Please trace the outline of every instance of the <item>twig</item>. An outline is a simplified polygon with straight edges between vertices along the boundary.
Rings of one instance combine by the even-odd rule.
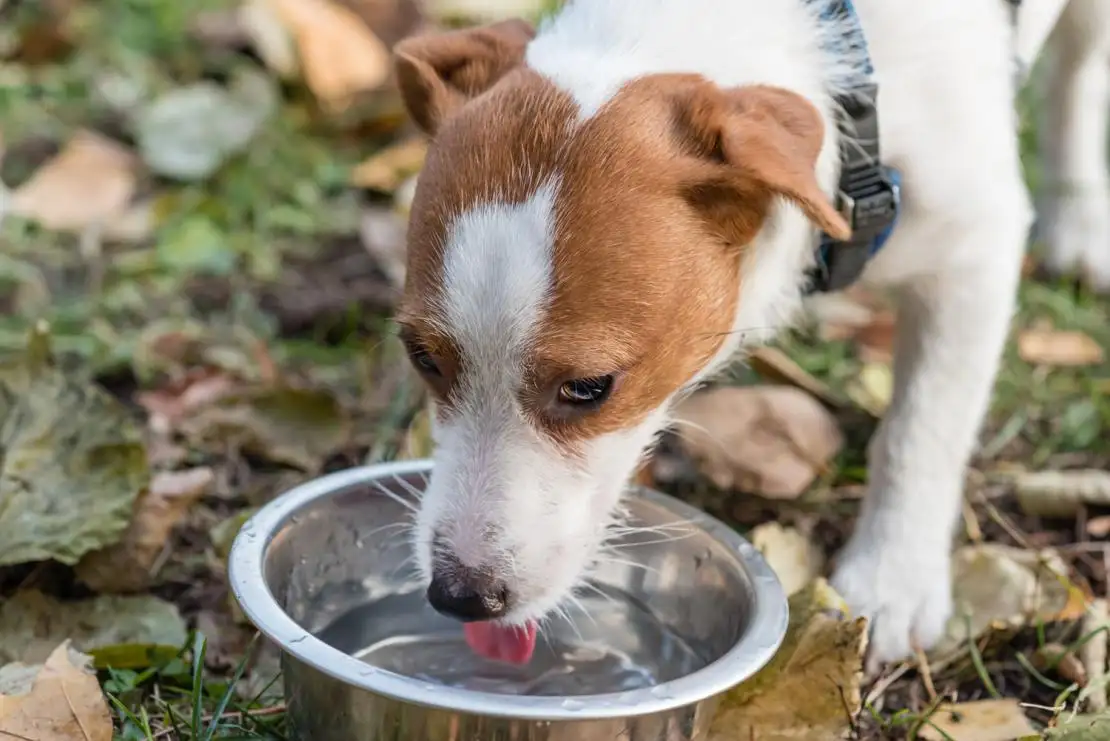
[[[280,714],[286,711],[286,705],[283,703],[273,706],[247,711],[237,711],[225,712],[219,715],[219,719],[224,720],[241,720],[246,718],[261,717]],[[154,740],[168,737],[174,733],[174,728],[166,728],[154,734],[151,738]],[[202,721],[206,723],[216,719],[218,717],[214,714],[208,714],[202,717]]]
[[[908,671],[913,665],[909,662],[902,662],[888,674],[879,678],[868,693],[863,705],[873,705],[886,691],[892,685]]]
[[[1097,599],[1091,603],[1082,623],[1082,634],[1096,634],[1079,648],[1079,655],[1086,671],[1087,683],[1086,705],[1089,712],[1100,713],[1106,709],[1108,703],[1106,682],[1108,639],[1105,627],[1109,618],[1107,600]]]
[[[989,517],[997,524],[1004,529],[1011,538],[1020,546],[1028,550],[1038,550],[1030,542],[1027,536],[990,502],[985,497],[979,496],[980,502],[986,510]]]
[[[930,668],[929,663],[924,651],[919,647],[915,646],[914,650],[917,662],[917,668],[931,704],[937,700],[937,695]]]

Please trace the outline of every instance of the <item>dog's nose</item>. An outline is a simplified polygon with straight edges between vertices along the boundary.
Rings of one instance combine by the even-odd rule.
[[[471,622],[495,619],[503,616],[508,610],[509,595],[505,584],[483,570],[471,569],[456,563],[447,569],[433,569],[433,578],[427,592],[427,600],[437,612],[464,622]]]

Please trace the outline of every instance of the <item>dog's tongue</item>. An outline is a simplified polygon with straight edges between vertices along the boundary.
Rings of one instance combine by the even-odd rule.
[[[488,659],[519,665],[527,664],[531,659],[536,643],[537,627],[535,623],[530,621],[523,627],[515,627],[503,626],[488,622],[473,622],[464,624],[464,633],[469,647],[478,655]]]

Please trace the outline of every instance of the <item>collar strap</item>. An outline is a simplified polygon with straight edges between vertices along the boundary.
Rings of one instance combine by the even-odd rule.
[[[810,292],[829,292],[843,289],[859,278],[869,259],[879,251],[892,232],[900,210],[900,174],[881,163],[877,101],[878,85],[873,79],[873,69],[863,31],[851,0],[834,0],[823,8],[822,19],[847,29],[841,42],[860,55],[859,70],[849,86],[836,100],[842,109],[841,128],[846,134],[841,141],[841,171],[836,206],[852,229],[851,239],[841,242],[822,234],[816,265],[810,274]]]

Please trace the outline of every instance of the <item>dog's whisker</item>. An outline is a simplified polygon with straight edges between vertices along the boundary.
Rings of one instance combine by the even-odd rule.
[[[388,488],[378,481],[372,481],[370,484],[376,492],[383,495],[412,512],[417,512],[417,506],[396,492]]]
[[[423,495],[422,491],[413,486],[411,483],[395,474],[392,478],[399,486],[417,502],[421,501]]]

